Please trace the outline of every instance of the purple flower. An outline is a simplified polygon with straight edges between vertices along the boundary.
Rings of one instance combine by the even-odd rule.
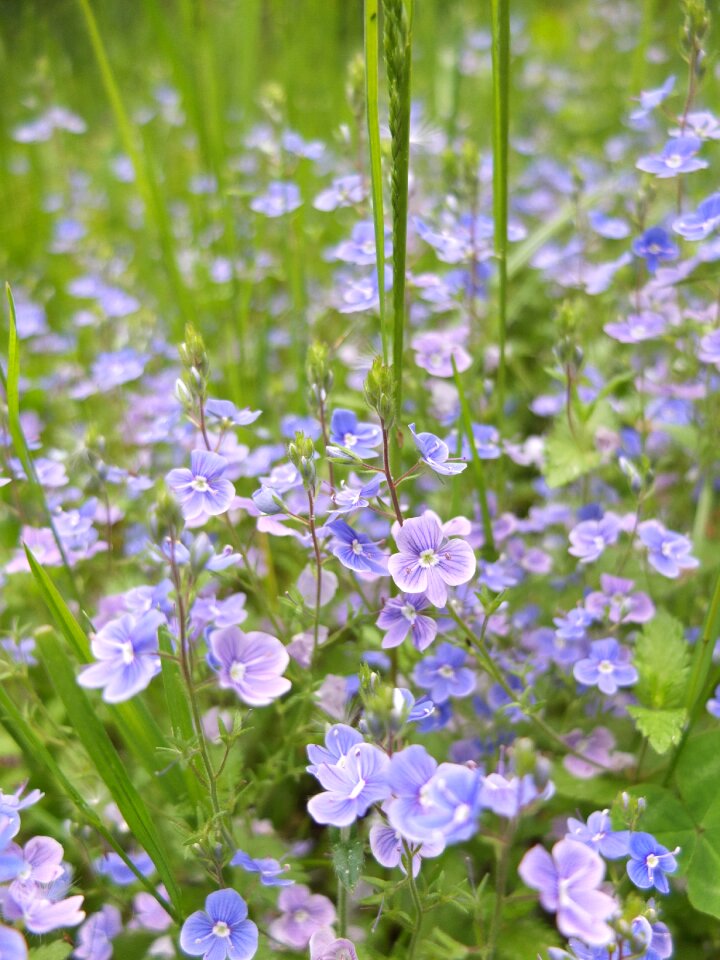
[[[640,108],[631,114],[631,119],[636,121],[645,119],[649,112],[661,104],[673,91],[675,84],[675,77],[670,75],[661,87],[648,91],[642,91],[639,98]]]
[[[230,866],[238,866],[247,872],[260,874],[261,885],[271,887],[277,886],[281,887],[293,885],[294,880],[280,876],[287,871],[288,866],[283,866],[275,858],[253,858],[242,850],[237,850],[230,862]]]
[[[447,476],[459,474],[466,469],[468,463],[460,462],[448,462],[451,453],[446,443],[432,433],[424,432],[416,434],[414,423],[409,426],[422,461],[436,473]]]
[[[570,531],[569,538],[571,545],[568,552],[572,555],[579,558],[581,563],[586,564],[598,559],[607,546],[614,544],[617,540],[621,529],[620,522],[614,514],[609,513],[599,520],[588,520],[580,522]]]
[[[641,313],[628,315],[627,319],[605,324],[603,329],[608,335],[622,343],[637,343],[663,336],[667,328],[667,320],[660,314],[647,311]]]
[[[137,876],[116,852],[111,851],[94,862],[94,868],[98,874],[109,877],[112,882],[120,886],[127,886],[136,882]],[[149,855],[144,850],[129,854],[128,858],[143,877],[150,877],[155,871],[155,866]]]
[[[636,166],[640,170],[653,174],[659,178],[671,178],[683,173],[687,173],[703,169],[708,166],[707,162],[694,157],[702,147],[702,142],[699,138],[692,136],[670,139],[659,155],[644,156],[637,161]]]
[[[48,884],[59,878],[63,873],[62,861],[63,857],[63,847],[55,839],[44,836],[36,836],[27,842],[22,848],[12,842],[0,855],[0,882],[17,880],[26,885]]]
[[[391,556],[388,561],[388,568],[395,582],[400,589],[409,594],[425,593],[432,604],[437,607],[443,607],[447,601],[447,585],[458,586],[470,580],[477,569],[473,551],[465,541],[458,539],[446,539],[436,518],[427,514],[421,517],[407,520],[397,533],[395,539],[400,552]]]
[[[679,252],[677,245],[673,242],[665,229],[656,225],[648,229],[638,238],[633,241],[632,250],[636,256],[646,260],[647,268],[650,273],[655,273],[661,261],[675,260]]]
[[[419,612],[428,606],[427,598],[422,594],[412,594],[403,596],[387,599],[375,624],[386,632],[381,645],[385,649],[399,646],[410,632],[412,642],[416,649],[422,652],[432,643],[437,634],[437,622]]]
[[[472,359],[464,346],[467,335],[467,331],[464,327],[442,332],[430,332],[418,335],[412,340],[412,347],[416,354],[415,359],[416,364],[433,376],[447,378],[454,377],[452,361],[453,357],[458,372],[463,372],[471,366]]]
[[[215,399],[208,399],[205,403],[205,413],[207,417],[218,421],[221,427],[226,428],[231,425],[244,426],[251,424],[261,415],[261,411],[254,411],[247,408],[239,409],[230,401]]]
[[[579,660],[572,669],[575,679],[586,686],[598,686],[601,692],[608,695],[614,695],[619,687],[632,685],[638,681],[638,672],[630,662],[631,654],[627,648],[620,646],[614,638],[606,638],[592,642],[590,657]]]
[[[630,835],[629,848],[630,858],[627,864],[627,873],[633,883],[640,889],[649,889],[653,887],[663,894],[669,893],[669,884],[665,874],[673,874],[677,869],[677,862],[675,856],[679,851],[679,847],[671,852],[663,846],[649,833],[637,832]]]
[[[282,916],[275,920],[269,925],[268,932],[273,939],[297,951],[306,949],[313,934],[323,927],[331,926],[336,920],[335,908],[330,900],[325,896],[311,893],[307,886],[299,884],[290,889],[283,890],[278,897],[278,907],[282,912]]]
[[[377,452],[373,448],[379,445],[382,439],[382,434],[379,427],[369,423],[359,422],[356,415],[352,411],[340,408],[333,411],[329,431],[329,440],[331,444],[349,449],[356,456],[363,460],[377,456]]]
[[[282,676],[289,662],[289,656],[283,644],[276,638],[266,633],[255,631],[243,633],[236,625],[211,632],[209,640],[211,655],[211,665],[218,673],[220,688],[233,689],[243,702],[251,706],[265,706],[286,693],[291,687],[291,682]]]
[[[28,952],[27,945],[21,933],[14,929],[0,924],[0,956],[5,960],[27,960],[28,956]]]
[[[720,369],[720,329],[711,332],[702,337],[700,341],[698,355],[699,359],[704,363],[713,364]]]
[[[338,208],[352,206],[363,201],[366,194],[363,175],[357,174],[352,174],[334,179],[331,186],[323,191],[315,198],[313,205],[317,210],[328,212]]]
[[[103,688],[103,699],[110,704],[125,701],[146,688],[160,669],[157,634],[159,626],[165,622],[164,614],[152,609],[138,618],[128,614],[105,624],[92,639],[91,646],[92,652],[98,662],[83,668],[78,676],[78,684],[90,688]]]
[[[324,526],[333,536],[330,546],[333,555],[337,557],[344,566],[359,573],[372,573],[382,575],[387,575],[388,558],[380,552],[375,543],[367,535],[356,532],[351,526],[341,519],[336,519]]]
[[[385,482],[380,474],[375,474],[368,482],[357,486],[352,486],[342,481],[339,489],[333,493],[333,502],[335,507],[332,516],[349,513],[355,510],[368,506],[370,500],[378,494],[381,483]]]
[[[606,859],[619,859],[628,855],[630,831],[613,831],[608,810],[591,812],[586,822],[570,817],[567,822],[568,830],[566,839],[573,840],[584,844],[599,853]]]
[[[387,776],[390,761],[384,752],[371,744],[359,743],[349,751],[342,766],[321,764],[315,774],[326,791],[311,798],[308,804],[308,811],[317,823],[347,826],[366,813],[372,804],[386,799],[390,791]]]
[[[299,208],[302,204],[299,188],[295,183],[276,181],[269,184],[266,192],[254,198],[250,203],[250,207],[253,211],[272,218],[280,217]]]
[[[307,748],[307,754],[311,764],[306,768],[309,773],[316,775],[321,764],[344,767],[346,758],[354,746],[365,741],[363,736],[355,729],[345,724],[335,724],[328,729],[325,736],[325,748],[311,743]]]
[[[632,593],[635,582],[603,573],[600,577],[602,592],[591,592],[585,599],[585,609],[598,620],[606,618],[612,623],[646,623],[654,616],[655,607],[648,595],[642,592]]]
[[[336,938],[332,928],[324,927],[314,933],[310,940],[309,946],[310,950],[310,960],[359,960],[353,943],[345,938]]]
[[[515,775],[506,777],[500,773],[496,772],[483,777],[480,798],[483,807],[492,810],[495,814],[508,818],[515,818],[525,808],[529,806],[537,800],[549,799],[554,792],[554,787],[551,783],[547,784],[543,791],[539,791],[531,774],[526,774],[521,777]]]
[[[467,658],[465,651],[448,643],[442,643],[437,648],[435,655],[426,657],[417,664],[412,677],[418,685],[427,690],[434,703],[441,704],[445,702],[451,697],[466,697],[475,690],[476,678],[474,672],[465,666]]]
[[[376,823],[371,828],[369,837],[372,854],[380,865],[388,869],[400,868],[403,873],[407,873],[406,865],[407,855],[402,834],[391,827],[381,823]],[[445,847],[444,841],[440,839],[423,843],[412,855],[412,870],[413,876],[417,876],[420,870],[422,857],[430,858],[441,854]]]
[[[691,555],[692,545],[690,540],[678,533],[666,529],[662,524],[655,520],[647,520],[638,525],[638,535],[643,544],[648,548],[648,562],[662,575],[672,579],[678,578],[681,570],[696,568],[699,564],[699,560]]]
[[[562,934],[569,937],[576,936],[592,946],[604,946],[613,939],[613,932],[606,922],[618,909],[615,899],[597,889],[605,875],[605,864],[597,853],[585,845],[573,840],[563,839],[554,845],[551,855],[538,844],[525,854],[518,868],[519,875],[526,885],[539,891],[541,904],[547,911],[556,912],[557,927]]]
[[[608,239],[622,239],[628,236],[630,232],[630,227],[625,220],[608,216],[600,211],[596,210],[591,210],[588,214],[588,220],[592,229],[601,236]]]
[[[258,931],[255,923],[247,919],[247,906],[242,897],[234,890],[224,889],[210,894],[205,900],[205,911],[196,911],[183,924],[180,935],[180,946],[185,953],[192,956],[201,956],[206,960],[249,960],[256,954],[258,943]]]
[[[139,929],[160,932],[167,930],[174,922],[165,909],[160,905],[155,897],[149,893],[142,891],[135,895],[133,902],[134,915],[128,926],[132,929]],[[167,889],[161,884],[157,889],[161,896],[167,898]]]
[[[78,944],[75,949],[73,956],[82,960],[109,960],[113,952],[112,941],[122,930],[121,914],[117,907],[107,904],[98,912],[89,917],[78,932]]]
[[[361,221],[353,227],[350,240],[341,242],[333,251],[334,259],[363,266],[376,264],[376,248],[374,226],[373,221]],[[392,245],[389,231],[386,231],[384,246],[386,259],[391,257],[392,251]]]
[[[714,695],[707,702],[706,707],[707,711],[712,715],[720,719],[720,684],[715,688]]]
[[[179,502],[186,520],[195,520],[205,515],[216,516],[226,512],[235,494],[232,482],[222,477],[228,464],[227,460],[219,455],[202,449],[196,449],[191,452],[191,467],[173,469],[167,475],[166,480]]]
[[[694,241],[703,240],[720,225],[720,192],[712,195],[700,203],[696,212],[680,216],[674,221],[672,226],[673,230],[687,240]]]
[[[15,883],[8,890],[2,907],[6,919],[22,919],[28,931],[35,934],[44,934],[63,927],[76,926],[84,920],[85,914],[81,907],[83,903],[83,896],[77,895],[65,899],[53,900],[39,893],[35,886]]]
[[[477,821],[482,808],[482,783],[479,771],[461,764],[445,763],[439,765],[426,787],[428,808],[421,821],[422,826],[426,831],[425,841],[436,841],[442,837],[447,844],[457,843],[468,839],[477,831]]]
[[[393,797],[385,806],[391,826],[409,840],[422,843],[427,838],[423,822],[424,818],[431,808],[428,792],[428,786],[437,768],[437,763],[421,745],[412,745],[392,755],[389,772],[389,782]]]

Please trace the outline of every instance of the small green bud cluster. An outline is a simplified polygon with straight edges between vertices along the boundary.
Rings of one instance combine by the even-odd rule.
[[[319,342],[314,342],[308,349],[306,364],[306,371],[310,392],[311,403],[324,404],[333,384],[333,375],[329,362],[329,351],[326,344]]]
[[[584,354],[576,339],[576,331],[580,317],[580,311],[577,305],[569,301],[565,301],[560,308],[557,325],[560,332],[560,338],[553,351],[562,368],[574,376],[578,374],[584,361]]]
[[[317,485],[317,478],[315,464],[315,449],[313,440],[299,430],[295,435],[295,439],[288,446],[288,455],[291,462],[299,472],[307,490],[314,493]]]
[[[683,0],[682,7],[684,15],[684,20],[680,33],[680,46],[682,55],[686,62],[694,64],[697,76],[700,77],[704,71],[704,46],[710,27],[711,19],[706,0]]]
[[[348,103],[356,122],[359,126],[362,121],[365,109],[365,69],[364,56],[359,52],[355,57],[350,60],[346,77],[346,95]]]
[[[175,537],[177,532],[184,528],[184,519],[178,503],[169,491],[163,486],[158,493],[155,505],[151,514],[150,523],[154,541],[159,544],[168,537]]]
[[[395,417],[395,385],[393,375],[392,366],[384,363],[380,357],[376,357],[364,383],[364,395],[369,407],[375,411],[386,429],[390,429]]]
[[[185,327],[185,341],[179,346],[179,354],[183,369],[182,375],[175,383],[175,398],[187,409],[192,409],[197,401],[203,401],[207,394],[207,387],[210,370],[208,355],[202,337],[190,323]]]

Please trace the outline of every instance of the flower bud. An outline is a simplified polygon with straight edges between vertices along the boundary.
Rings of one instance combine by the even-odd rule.
[[[324,403],[333,385],[333,374],[329,364],[328,351],[327,345],[321,342],[314,342],[308,350],[306,364],[306,372],[313,401]]]
[[[173,535],[176,531],[184,529],[184,521],[181,510],[176,500],[167,490],[163,489],[159,492],[154,509],[151,514],[150,526],[156,543],[161,543],[165,537]]]
[[[299,472],[307,489],[314,492],[317,480],[315,465],[315,451],[313,439],[298,431],[295,436],[295,440],[288,445],[288,454],[291,462]]]
[[[395,386],[392,367],[383,363],[381,357],[376,357],[364,383],[364,393],[367,404],[376,412],[386,429],[391,429],[395,416]]]

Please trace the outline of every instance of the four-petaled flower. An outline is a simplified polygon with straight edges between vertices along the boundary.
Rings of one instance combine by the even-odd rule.
[[[677,863],[675,856],[679,851],[678,847],[672,852],[662,845],[649,833],[637,832],[630,835],[629,848],[630,858],[627,864],[627,872],[632,882],[640,889],[649,889],[653,887],[663,894],[669,893],[669,884],[665,875],[674,873],[677,869]]]
[[[447,586],[458,586],[470,580],[476,571],[476,559],[470,546],[465,541],[455,538],[447,540],[436,517],[427,514],[421,517],[407,520],[397,532],[395,538],[400,552],[389,557],[388,568],[395,582],[400,589],[409,594],[425,593],[432,604],[437,607],[443,607],[447,601]]]
[[[644,156],[637,161],[636,166],[640,170],[653,174],[659,178],[671,178],[683,173],[693,172],[707,167],[708,163],[695,157],[702,146],[702,142],[699,138],[692,136],[674,138],[668,141],[660,154]]]
[[[347,826],[366,813],[372,804],[386,799],[390,791],[387,777],[389,764],[389,759],[383,751],[368,743],[359,743],[349,751],[342,766],[319,765],[314,774],[326,791],[311,798],[308,803],[308,811],[317,823]]]
[[[631,654],[627,648],[623,647],[613,638],[605,638],[592,643],[589,657],[581,659],[574,665],[573,672],[576,680],[585,685],[598,687],[602,693],[609,695],[615,694],[619,687],[632,685],[638,681],[638,672],[630,662]]]
[[[206,898],[204,911],[196,911],[183,924],[180,935],[180,946],[185,953],[192,956],[201,956],[206,960],[248,960],[256,954],[258,943],[258,928],[247,916],[247,905],[241,896],[233,889],[222,889],[212,893]]]
[[[662,575],[672,579],[678,578],[682,569],[696,568],[699,564],[699,560],[691,555],[692,545],[689,539],[676,532],[666,529],[662,524],[655,520],[648,520],[639,524],[637,530],[639,538],[648,549],[648,562]]]
[[[464,471],[467,466],[466,462],[451,461],[448,445],[434,434],[427,432],[416,433],[414,423],[409,426],[422,461],[435,472],[441,475],[456,475]]]
[[[679,252],[678,248],[664,228],[656,226],[648,229],[638,238],[633,241],[632,248],[634,254],[646,261],[647,268],[650,273],[655,273],[661,261],[668,261],[676,258]]]
[[[351,450],[353,454],[361,459],[368,459],[377,456],[377,452],[373,448],[379,445],[382,439],[382,432],[378,426],[368,423],[360,422],[353,411],[338,408],[334,410],[331,419],[329,431],[329,440],[331,444]]]
[[[437,622],[420,612],[428,606],[426,597],[422,594],[411,594],[403,596],[387,599],[375,625],[386,632],[382,642],[382,648],[391,648],[400,645],[409,634],[416,649],[422,652],[432,643],[437,634]]]
[[[165,622],[164,614],[152,609],[138,618],[128,614],[105,624],[91,640],[92,652],[98,662],[84,667],[78,676],[78,684],[90,688],[104,688],[103,699],[109,703],[118,703],[128,699],[147,687],[151,680],[160,670],[157,634],[159,626]]]
[[[465,697],[474,691],[476,683],[475,673],[465,666],[467,657],[464,650],[449,643],[442,643],[438,647],[435,655],[426,657],[417,664],[413,676],[418,686],[428,690],[433,703],[440,704],[444,703],[451,697]]]
[[[226,512],[232,502],[235,492],[232,482],[223,478],[228,462],[225,458],[215,453],[197,448],[191,452],[191,468],[177,468],[170,471],[166,477],[166,481],[178,500],[186,520],[195,520],[205,515],[216,516]]]
[[[376,543],[366,535],[356,531],[342,519],[336,519],[325,525],[325,529],[331,532],[333,536],[330,546],[333,555],[337,557],[344,566],[359,573],[373,573],[383,575],[387,573],[387,557],[377,548]]]
[[[539,891],[541,904],[548,911],[555,912],[558,929],[567,937],[576,936],[591,946],[604,946],[613,939],[613,931],[606,922],[618,909],[615,899],[598,889],[605,875],[605,864],[597,853],[584,844],[574,840],[564,839],[554,845],[552,855],[538,844],[525,854],[518,868],[522,880],[529,886]]]
[[[251,706],[264,706],[286,693],[291,687],[291,682],[282,676],[289,662],[289,656],[283,644],[276,638],[264,632],[254,631],[244,634],[236,625],[210,632],[210,664],[218,671],[220,687],[233,689],[243,702]]]

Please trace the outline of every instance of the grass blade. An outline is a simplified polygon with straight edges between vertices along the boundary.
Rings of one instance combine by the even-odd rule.
[[[387,327],[385,299],[385,272],[384,219],[382,173],[379,114],[379,32],[378,28],[379,10],[378,0],[364,0],[364,33],[366,108],[368,140],[370,161],[372,204],[376,249],[376,263],[379,310],[383,360],[387,364],[389,360],[389,331]]]
[[[105,784],[139,845],[146,851],[152,860],[175,908],[182,914],[182,897],[165,845],[145,804],[131,781],[124,765],[88,697],[78,683],[73,669],[55,632],[47,631],[38,640],[42,660],[52,684],[63,704],[69,721],[100,777]]]
[[[41,738],[23,716],[4,687],[0,685],[0,721],[23,753],[31,766],[38,766],[54,780],[59,790],[70,799],[82,815],[84,821],[96,831],[107,845],[118,854],[128,868],[133,872],[144,887],[176,920],[180,919],[173,906],[157,893],[154,883],[140,873],[129,858],[125,851],[75,786],[65,775],[53,755]]]
[[[174,802],[184,794],[187,786],[178,769],[171,768],[158,777],[164,762],[159,750],[168,746],[165,736],[153,717],[140,701],[135,700],[116,705],[113,710],[113,719],[119,729],[125,743],[138,758],[146,770],[159,780],[169,799]],[[78,662],[87,663],[93,660],[87,636],[67,606],[62,596],[43,567],[39,564],[30,550],[26,546],[25,551],[33,577],[55,625],[62,635]]]
[[[392,145],[392,179],[391,194],[393,217],[393,364],[395,383],[396,416],[399,423],[401,418],[402,400],[403,349],[404,341],[408,196],[411,69],[414,0],[383,0],[384,18],[384,48],[389,90],[389,122]]]
[[[508,175],[509,89],[510,65],[510,25],[509,18],[510,0],[491,0],[492,32],[493,98],[493,188],[494,250],[498,268],[498,328],[500,353],[496,389],[497,415],[499,423],[503,419],[506,373],[507,303],[508,272],[507,267]]]
[[[496,554],[483,465],[478,453],[474,438],[471,413],[454,357],[451,358],[455,383],[458,391],[461,413],[460,424],[470,447],[477,494],[480,503],[485,544],[484,551],[488,556],[494,557]]]
[[[163,262],[184,322],[192,321],[194,317],[192,302],[183,283],[175,254],[174,241],[169,218],[152,170],[138,144],[130,118],[126,109],[94,14],[89,0],[78,0],[86,25],[94,55],[98,65],[103,85],[111,107],[123,148],[131,161],[140,193],[148,214],[155,226],[163,256]],[[183,327],[179,324],[175,332],[177,340],[181,338]]]

